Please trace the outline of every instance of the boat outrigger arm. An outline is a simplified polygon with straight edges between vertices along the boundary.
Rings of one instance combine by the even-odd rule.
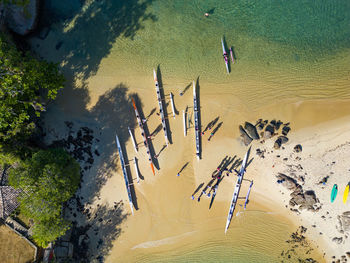
[[[239,193],[243,179],[243,175],[244,175],[247,163],[248,156],[250,151],[250,148],[249,148],[243,160],[241,168],[238,174],[238,178],[236,184],[232,198],[230,207],[227,219],[225,230],[225,235],[226,233],[231,221],[235,207],[238,199]]]
[[[166,145],[168,146],[168,136],[166,124],[164,113],[163,104],[161,97],[159,84],[157,79],[157,75],[155,69],[153,69],[154,78],[156,90],[158,103],[159,105],[161,119],[163,131],[164,131]]]
[[[121,163],[123,174],[126,186],[129,202],[130,207],[131,209],[132,215],[134,215],[133,206],[132,198],[131,193],[129,182],[126,169],[122,151],[118,136],[116,134],[116,141],[118,150]]]
[[[193,82],[193,90],[194,108],[194,113],[195,129],[196,147],[196,154],[198,161],[200,158],[200,138],[199,121],[199,114],[198,107],[196,89],[196,85],[194,80]]]
[[[143,138],[144,142],[144,144],[146,147],[147,152],[148,156],[148,159],[153,173],[155,176],[155,174],[152,157],[151,154],[149,146],[145,132],[143,126],[141,119],[141,118],[137,109],[134,99],[132,97],[132,101],[134,109],[138,124],[141,130],[141,134]]]
[[[244,206],[244,211],[246,208],[246,206],[248,202],[251,189],[253,185],[253,180],[252,180],[247,193]]]

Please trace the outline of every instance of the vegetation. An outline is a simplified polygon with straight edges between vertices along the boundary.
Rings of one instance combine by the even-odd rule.
[[[11,186],[24,190],[19,197],[20,206],[20,210],[25,216],[34,220],[33,237],[38,244],[44,247],[49,243],[65,233],[69,226],[69,222],[64,220],[62,216],[62,204],[70,199],[77,189],[80,178],[80,169],[79,165],[67,152],[62,149],[51,149],[47,150],[41,150],[35,153],[32,157],[20,162],[17,167],[9,172],[9,181]]]
[[[12,165],[9,174],[9,182],[13,187],[23,190],[18,198],[20,215],[34,220],[33,237],[39,246],[45,247],[50,242],[55,240],[66,232],[70,225],[69,221],[64,220],[62,204],[71,198],[77,189],[80,179],[80,166],[64,149],[40,149],[35,140],[38,140],[36,125],[42,112],[45,111],[45,104],[49,101],[55,99],[58,91],[63,87],[64,77],[59,72],[57,65],[36,59],[28,53],[24,53],[18,50],[5,36],[0,33],[0,165]],[[14,3],[19,4],[26,1],[5,1],[5,3]]]
[[[18,51],[14,45],[9,43],[4,35],[0,35],[0,151],[5,152],[11,152],[23,156],[30,149],[29,144],[29,138],[33,135],[36,126],[35,122],[40,115],[45,109],[44,105],[47,101],[55,99],[58,91],[63,87],[64,77],[59,73],[57,65],[36,59],[28,53],[24,54]]]

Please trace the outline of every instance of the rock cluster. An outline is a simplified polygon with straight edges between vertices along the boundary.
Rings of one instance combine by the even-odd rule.
[[[92,145],[94,137],[93,134],[93,130],[87,127],[82,127],[76,132],[75,137],[72,128],[73,124],[70,122],[64,122],[69,129],[69,135],[67,139],[56,140],[52,142],[51,147],[61,147],[67,150],[71,155],[74,158],[79,162],[84,164],[84,170],[90,169],[94,161],[93,154],[99,156],[99,152],[96,150],[92,153]]]
[[[309,255],[313,249],[310,244],[309,242],[304,235],[306,233],[307,229],[306,227],[300,226],[297,230],[297,231],[292,233],[289,239],[285,242],[289,244],[289,245],[288,249],[282,251],[280,255],[281,262],[285,262],[285,260],[288,262],[309,262],[316,263],[317,261],[310,257],[306,258],[299,258],[298,255],[303,255],[301,254]],[[300,252],[304,252],[305,253],[300,253]]]
[[[319,201],[316,196],[314,191],[312,190],[304,191],[301,185],[297,183],[297,181],[291,177],[281,173],[280,173],[276,175],[276,177],[282,185],[292,192],[290,195],[291,197],[289,204],[292,207],[297,207],[297,210],[293,210],[293,211],[297,211],[307,209],[308,211],[312,211],[314,212],[318,211],[321,207]]]
[[[259,119],[255,125],[245,121],[244,127],[241,125],[239,125],[239,130],[244,143],[247,147],[253,140],[258,140],[263,139],[262,143],[265,139],[269,139],[278,134],[279,130],[282,134],[276,140],[274,146],[275,149],[279,149],[283,143],[289,142],[287,137],[286,137],[290,130],[289,123],[282,124],[284,123],[279,120],[271,120],[271,121]],[[260,135],[259,132],[257,132],[260,131]]]
[[[338,224],[337,228],[339,232],[343,233],[348,232],[350,232],[350,211],[347,211],[342,214],[343,215],[338,215]]]

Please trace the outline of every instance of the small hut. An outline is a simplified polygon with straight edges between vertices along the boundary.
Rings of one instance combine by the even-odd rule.
[[[8,185],[8,172],[7,174],[8,168],[6,167],[0,167],[0,219],[5,220],[18,206],[17,197],[21,191],[21,190],[14,189],[14,188]]]

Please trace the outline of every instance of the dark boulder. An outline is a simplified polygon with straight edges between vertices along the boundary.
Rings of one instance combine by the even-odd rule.
[[[282,144],[286,143],[290,140],[285,136],[279,136],[278,139],[280,139]]]
[[[251,142],[253,140],[247,133],[240,124],[239,129],[240,133],[243,138],[243,141],[246,146],[248,146]]]
[[[280,148],[282,144],[282,140],[279,138],[275,141],[274,146],[275,149],[280,149]]]
[[[244,127],[249,136],[253,139],[258,140],[261,138],[259,136],[257,130],[255,126],[248,122],[245,122],[245,126]]]
[[[279,130],[280,126],[284,123],[283,122],[282,123],[279,119],[276,123],[275,128],[277,130]]]
[[[267,139],[271,138],[274,134],[274,127],[270,125],[268,125],[265,127],[264,138]]]
[[[282,129],[282,134],[285,136],[287,136],[288,132],[289,134],[290,128],[289,126],[284,126]]]
[[[302,146],[299,144],[295,146],[294,149],[295,152],[301,152],[302,150]]]
[[[296,180],[288,176],[281,173],[280,172],[277,176],[276,174],[276,178],[282,181],[282,185],[288,189],[293,191],[297,190],[298,186],[299,186]]]

